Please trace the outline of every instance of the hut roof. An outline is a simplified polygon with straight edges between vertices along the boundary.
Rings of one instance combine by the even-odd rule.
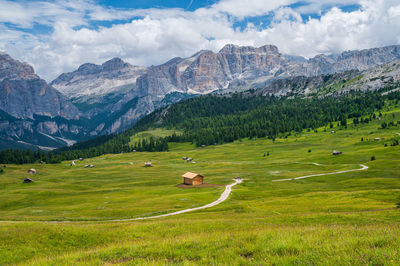
[[[197,176],[204,177],[201,175],[196,173],[188,172],[183,175],[182,176],[182,177],[192,179],[196,177]]]

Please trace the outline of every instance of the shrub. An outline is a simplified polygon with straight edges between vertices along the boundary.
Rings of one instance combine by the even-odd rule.
[[[374,161],[376,159],[375,156],[372,156],[371,159],[371,161]]]

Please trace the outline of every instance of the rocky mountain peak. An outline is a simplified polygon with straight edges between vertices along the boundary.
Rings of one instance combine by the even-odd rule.
[[[114,59],[109,60],[102,64],[102,69],[105,71],[111,71],[116,70],[130,66],[128,63],[126,63],[121,59],[117,57],[113,58]]]
[[[0,109],[17,118],[28,118],[33,119],[34,115],[39,115],[51,117],[59,116],[65,118],[75,118],[79,116],[78,110],[70,103],[66,97],[50,86],[42,79],[34,73],[33,67],[25,63],[22,63],[10,57],[9,55],[2,53],[0,57]]]
[[[101,72],[101,67],[98,65],[90,63],[87,63],[80,65],[77,71],[78,71],[85,75],[94,74],[99,72],[100,70]]]
[[[111,93],[123,93],[135,86],[136,80],[138,76],[145,74],[147,68],[138,66],[133,66],[125,62],[119,58],[116,57],[107,61],[100,65],[89,63],[83,64],[76,70],[72,72],[62,74],[57,78],[51,82],[51,85],[58,90],[69,97],[74,98],[74,100],[85,101],[90,98],[94,101],[97,102],[102,100],[101,96]]]
[[[259,47],[258,50],[265,51],[263,52],[274,54],[279,54],[279,50],[277,46],[273,45],[266,45]]]
[[[38,77],[34,72],[34,68],[26,63],[23,63],[10,57],[9,55],[3,52],[0,52],[0,81],[4,80],[5,79],[13,80],[30,79],[37,79]]]
[[[221,53],[231,53],[239,48],[239,46],[237,45],[231,44],[227,44],[218,52]]]
[[[257,48],[252,46],[240,46],[232,44],[227,44],[217,53],[222,54],[227,54],[246,53],[258,53],[275,54],[279,54],[279,52],[278,48],[274,45],[265,45]]]

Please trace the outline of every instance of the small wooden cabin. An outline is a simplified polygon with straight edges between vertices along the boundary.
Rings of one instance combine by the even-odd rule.
[[[184,184],[189,185],[198,185],[203,184],[203,180],[204,176],[201,175],[196,173],[188,172],[181,176],[184,178]]]
[[[29,178],[25,178],[23,182],[24,183],[30,183],[35,182],[33,180]]]
[[[32,168],[27,171],[27,172],[32,174],[36,174],[36,170]]]
[[[335,155],[340,155],[343,153],[340,151],[334,150],[332,154]]]

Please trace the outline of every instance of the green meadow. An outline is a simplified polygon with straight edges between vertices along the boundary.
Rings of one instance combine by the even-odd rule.
[[[400,190],[400,146],[391,146],[400,136],[400,125],[380,129],[381,122],[400,121],[400,111],[386,110],[382,117],[367,124],[352,125],[350,120],[347,128],[337,126],[283,135],[273,141],[269,139],[244,139],[227,144],[197,148],[189,143],[169,143],[170,151],[149,153],[141,152],[108,155],[77,161],[75,166],[70,166],[70,160],[59,164],[7,165],[0,178],[0,264],[43,265],[166,264],[187,265],[209,264],[252,265],[400,265]],[[228,200],[212,208],[164,218],[132,221],[110,221],[114,220],[156,215],[204,205],[219,198],[225,186],[183,189],[176,186],[182,182],[181,175],[188,171],[204,174],[206,183],[225,185],[233,182],[233,178],[238,176],[246,180],[235,186]],[[274,182],[272,180],[361,168],[360,163],[369,166],[367,170],[313,177],[294,181]],[[132,138],[163,134],[164,130],[157,129]],[[28,176],[36,182],[26,184],[21,182]],[[194,158],[195,163],[187,163],[182,156]],[[27,174],[29,168],[36,168],[37,174]],[[332,150],[342,151],[343,155],[333,156]],[[152,167],[144,167],[144,161],[152,161]],[[83,168],[87,164],[93,164],[95,168]]]
[[[131,136],[130,140],[130,144],[132,145],[139,141],[143,139],[150,139],[151,137],[156,138],[165,137],[173,135],[174,133],[177,135],[179,135],[183,132],[176,130],[170,130],[162,128],[155,128],[157,129],[153,129],[140,132]]]

